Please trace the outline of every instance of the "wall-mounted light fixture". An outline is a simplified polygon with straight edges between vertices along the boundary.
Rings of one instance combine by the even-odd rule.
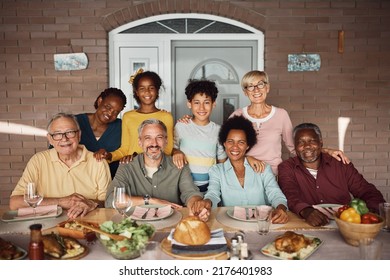
[[[338,33],[338,53],[343,53],[344,51],[344,30],[339,30]]]

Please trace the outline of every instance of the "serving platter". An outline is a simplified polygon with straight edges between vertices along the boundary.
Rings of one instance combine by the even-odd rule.
[[[166,215],[161,217],[147,217],[143,219],[140,217],[133,216],[133,214],[136,208],[134,207],[131,211],[130,209],[130,216],[132,220],[141,221],[156,221],[160,220],[165,219],[173,215],[175,209],[171,208],[169,214]],[[157,204],[153,205],[142,205],[136,206],[136,207],[149,209],[149,208],[153,209],[156,208],[160,208],[167,207],[167,205],[160,205]]]
[[[309,246],[305,248],[303,248],[296,252],[292,253],[288,253],[276,250],[274,241],[269,243],[262,248],[261,250],[262,254],[263,254],[270,257],[283,260],[302,260],[306,259],[312,255],[323,243],[323,241],[318,238],[314,236],[308,235],[303,235],[308,239],[312,240],[312,244]]]
[[[31,216],[22,217],[18,217],[18,211],[16,210],[6,211],[3,215],[1,219],[4,222],[15,222],[26,221],[39,220],[53,218],[59,217],[62,213],[63,211],[61,207],[59,206],[57,206],[57,213],[56,211],[55,215],[51,214],[45,215],[41,215],[37,214],[35,217]]]
[[[74,221],[70,221],[66,220],[56,225],[56,228],[59,234],[59,235],[76,239],[96,239],[95,233],[91,230],[83,227],[84,226],[79,225]],[[99,224],[94,222],[83,222],[88,225],[93,226],[97,228],[99,228]]]

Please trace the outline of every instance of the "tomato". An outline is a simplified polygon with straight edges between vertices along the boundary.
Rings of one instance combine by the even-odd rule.
[[[361,217],[356,211],[354,208],[350,207],[342,212],[340,216],[340,219],[347,222],[356,223],[360,224],[361,222]]]
[[[361,216],[361,223],[364,224],[371,224],[370,217],[366,214],[365,214]]]
[[[370,224],[379,223],[379,219],[376,215],[371,213],[368,213],[361,216],[361,223],[364,224]]]
[[[122,252],[126,252],[127,251],[127,247],[121,247],[120,250]]]
[[[349,206],[348,205],[344,205],[340,207],[339,206],[337,213],[338,217],[340,217],[341,213],[345,210],[349,208]]]

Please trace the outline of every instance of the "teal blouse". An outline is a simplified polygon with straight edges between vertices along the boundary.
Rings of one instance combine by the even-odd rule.
[[[221,202],[222,206],[268,205],[275,207],[281,204],[285,205],[287,208],[287,200],[280,188],[271,169],[270,165],[266,165],[265,170],[261,173],[256,173],[245,159],[245,176],[244,187],[241,186],[231,164],[229,159],[223,163],[217,164],[211,167],[209,171],[209,177],[210,175],[208,190],[203,199],[210,199],[214,208]]]

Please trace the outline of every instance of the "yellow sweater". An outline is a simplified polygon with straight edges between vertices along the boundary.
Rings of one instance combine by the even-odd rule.
[[[167,129],[167,137],[168,142],[167,146],[164,151],[167,155],[171,155],[173,147],[173,118],[171,113],[164,111],[160,111],[152,113],[146,114],[137,112],[136,110],[126,112],[123,116],[122,121],[122,130],[121,147],[112,153],[112,157],[111,161],[115,161],[120,159],[125,156],[133,154],[134,152],[141,153],[143,152],[141,148],[138,144],[138,128],[143,121],[151,118],[157,119],[161,121],[166,125]]]

